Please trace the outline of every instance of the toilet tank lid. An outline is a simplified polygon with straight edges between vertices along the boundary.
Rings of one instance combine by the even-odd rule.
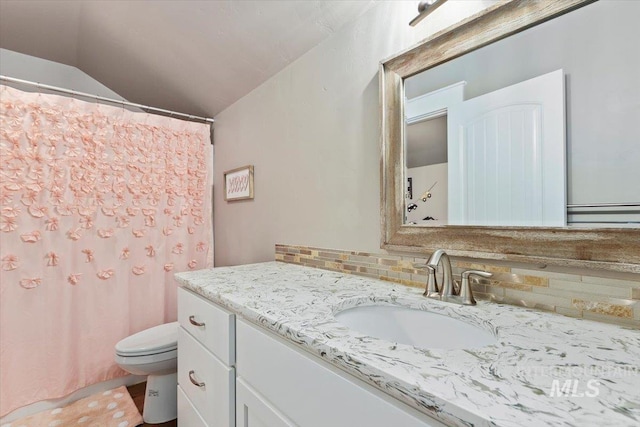
[[[179,322],[173,322],[156,326],[142,331],[123,339],[117,343],[115,347],[116,353],[123,355],[140,355],[151,354],[170,350],[177,347],[177,338]]]

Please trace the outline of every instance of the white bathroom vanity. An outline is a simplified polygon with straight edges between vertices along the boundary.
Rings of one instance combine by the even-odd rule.
[[[601,425],[605,420],[609,425],[632,426],[640,419],[640,378],[636,361],[640,360],[640,333],[636,330],[484,301],[475,306],[462,306],[423,298],[421,290],[362,277],[276,262],[265,263],[179,273],[179,320],[182,326],[179,344],[179,420],[189,426],[381,426],[486,426]],[[379,305],[426,311],[460,321],[496,338],[493,344],[450,349],[427,348],[374,337],[345,326],[334,316],[352,307]]]

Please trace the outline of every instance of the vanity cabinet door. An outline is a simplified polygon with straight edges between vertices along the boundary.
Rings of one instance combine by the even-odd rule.
[[[296,425],[290,421],[274,407],[262,396],[254,390],[241,378],[237,378],[236,383],[236,414],[237,426],[248,427],[293,427]]]
[[[178,423],[179,427],[208,427],[193,405],[186,396],[180,386],[178,386],[177,400],[178,418]]]
[[[250,424],[245,424],[240,420],[245,419],[260,427],[299,425],[305,427],[353,427],[357,426],[378,427],[400,426],[405,427],[445,427],[441,423],[415,410],[352,376],[347,374],[276,336],[242,320],[236,321],[237,390],[243,389],[244,396],[248,396],[247,387],[254,392],[252,398],[245,397],[245,404],[237,397],[236,412],[239,426],[254,427]]]

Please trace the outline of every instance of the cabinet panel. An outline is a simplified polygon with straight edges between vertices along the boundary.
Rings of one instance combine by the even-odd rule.
[[[379,427],[397,426],[410,427],[444,427],[444,424],[416,411],[400,402],[322,361],[314,356],[296,348],[276,336],[265,332],[242,320],[238,320],[236,325],[237,361],[236,369],[239,376],[276,408],[295,424],[307,427],[349,427],[356,426]]]
[[[235,372],[234,368],[230,368],[225,365],[189,334],[180,327],[178,334],[178,346],[179,350],[178,365],[178,384],[206,422],[209,427],[226,427],[235,425]]]
[[[236,418],[238,427],[293,427],[296,426],[275,408],[263,397],[249,386],[242,378],[237,378],[236,383]]]
[[[178,427],[208,427],[205,422],[188,399],[184,393],[180,386],[178,386],[177,399],[178,421]]]
[[[178,288],[178,320],[181,326],[200,342],[224,363],[228,366],[235,366],[235,315],[191,292],[182,288]]]

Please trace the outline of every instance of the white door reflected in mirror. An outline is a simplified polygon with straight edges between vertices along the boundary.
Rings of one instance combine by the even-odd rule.
[[[446,225],[559,226],[566,226],[566,159],[564,77],[562,69],[464,101],[464,81],[407,101],[406,156],[406,175],[411,178],[419,200],[418,207],[407,213],[406,222],[413,224]],[[444,182],[446,189],[441,187],[434,197],[423,200],[420,195],[430,182]]]
[[[562,70],[558,70],[454,105],[448,110],[449,122],[448,151],[449,155],[449,224],[457,225],[552,226],[566,226],[566,159],[564,111],[564,76]]]

